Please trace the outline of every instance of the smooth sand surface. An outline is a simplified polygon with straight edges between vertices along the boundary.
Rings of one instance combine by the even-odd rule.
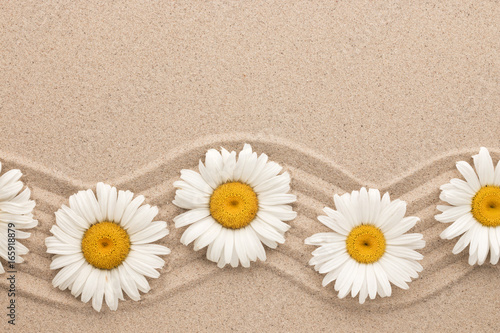
[[[40,224],[24,244],[31,249],[24,264],[18,265],[17,330],[21,332],[77,331],[116,332],[134,329],[146,332],[227,331],[386,331],[495,332],[500,328],[500,265],[468,266],[466,252],[456,256],[450,252],[456,241],[441,240],[438,235],[446,226],[434,220],[440,185],[457,176],[455,161],[470,161],[481,145],[489,148],[496,162],[500,157],[500,2],[490,1],[317,1],[286,2],[180,1],[95,1],[1,2],[0,7],[0,158],[4,170],[20,168],[37,204],[34,213]],[[160,242],[172,249],[158,280],[149,279],[152,290],[137,303],[127,298],[114,313],[104,306],[100,314],[65,291],[52,288],[51,281],[57,272],[49,271],[50,258],[43,242],[55,220],[54,213],[77,190],[93,188],[98,180],[145,195],[148,203],[160,206],[159,220],[166,220],[172,233]],[[176,230],[171,219],[183,211],[171,204],[180,168],[196,169],[207,148],[241,149],[245,141],[251,143],[256,151],[283,165],[292,174],[292,192],[299,197],[293,208],[299,213],[286,237],[286,243],[275,250],[267,249],[268,261],[252,264],[252,268],[219,269],[205,258],[205,250],[196,252],[178,242],[184,229]],[[407,291],[393,287],[393,297],[359,303],[355,298],[338,299],[332,285],[321,288],[322,277],[307,264],[315,247],[302,244],[305,237],[326,230],[316,219],[324,206],[333,207],[332,195],[358,189],[362,186],[376,187],[408,202],[408,213],[423,219],[413,230],[425,234],[424,270]],[[0,309],[7,305],[6,281],[1,277]],[[0,314],[0,329],[7,327],[6,315]]]

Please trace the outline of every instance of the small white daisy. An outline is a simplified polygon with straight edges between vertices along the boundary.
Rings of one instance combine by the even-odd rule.
[[[500,256],[500,163],[494,168],[492,159],[487,149],[482,147],[478,155],[473,155],[473,160],[476,171],[466,161],[461,161],[456,164],[458,170],[464,177],[466,181],[459,179],[453,179],[447,184],[441,186],[440,199],[453,206],[438,205],[437,209],[443,213],[435,216],[436,220],[445,223],[454,222],[441,233],[441,239],[452,239],[462,234],[452,251],[454,254],[458,254],[469,245],[469,265],[477,264],[482,265],[490,252],[490,264],[497,264]]]
[[[305,243],[309,245],[316,245],[321,247],[312,252],[313,257],[308,264],[315,266],[315,270],[322,274],[326,274],[323,280],[323,287],[336,280],[334,289],[339,292],[339,298],[344,298],[350,291],[353,298],[359,293],[359,301],[362,305],[368,296],[373,300],[378,292],[380,297],[390,296],[392,291],[390,282],[403,289],[408,289],[407,283],[418,276],[418,272],[422,272],[422,267],[417,261],[424,257],[414,250],[425,247],[422,233],[404,234],[420,220],[416,217],[403,217],[406,213],[406,203],[398,199],[391,202],[388,192],[381,198],[378,190],[361,188],[361,190],[339,196],[334,194],[335,210],[325,207],[324,211],[328,216],[319,216],[318,220],[334,232],[318,233],[306,239]]]
[[[97,183],[97,200],[92,190],[81,191],[69,197],[69,207],[64,205],[56,213],[56,224],[50,229],[53,236],[46,238],[47,252],[55,255],[50,266],[51,269],[61,269],[53,280],[53,285],[64,291],[67,287],[75,297],[81,296],[81,301],[87,303],[92,297],[92,306],[96,311],[100,311],[104,296],[107,305],[112,311],[118,308],[118,300],[124,300],[122,290],[134,301],[140,300],[140,291],[147,293],[150,287],[145,277],[158,278],[160,274],[157,270],[163,267],[165,261],[157,256],[171,253],[167,247],[151,243],[168,235],[167,222],[158,221],[152,222],[158,211],[157,206],[143,205],[144,197],[140,195],[133,199],[134,194],[129,191],[119,191],[114,187],[101,183]]]
[[[35,203],[30,197],[31,191],[27,188],[22,191],[24,184],[19,180],[22,175],[21,170],[13,169],[3,174],[0,178],[0,255],[6,262],[21,263],[25,260],[20,256],[28,253],[28,248],[19,242],[18,239],[26,239],[30,237],[30,233],[21,230],[33,228],[38,225],[38,221],[33,219],[32,211],[35,207]],[[0,262],[0,275],[6,271]],[[0,174],[3,165],[0,162]],[[9,268],[8,264],[8,271],[16,267]]]
[[[228,264],[236,268],[240,262],[243,267],[249,267],[251,261],[266,260],[266,254],[262,243],[273,249],[285,241],[284,234],[291,227],[282,221],[289,221],[295,218],[296,214],[288,204],[293,203],[297,196],[287,193],[290,189],[290,177],[287,172],[278,175],[283,168],[275,162],[268,162],[268,156],[264,154],[257,156],[249,144],[245,144],[237,159],[235,151],[229,152],[222,148],[221,153],[211,148],[206,154],[205,165],[199,160],[199,173],[191,170],[181,170],[181,181],[175,181],[174,186],[178,188],[173,203],[179,207],[190,210],[174,218],[175,226],[179,228],[189,225],[181,238],[182,244],[187,245],[194,241],[194,250],[197,251],[207,246],[207,258],[222,267]]]

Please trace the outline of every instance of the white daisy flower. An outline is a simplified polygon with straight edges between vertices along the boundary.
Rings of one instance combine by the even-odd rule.
[[[146,293],[151,289],[145,277],[158,278],[160,274],[157,270],[163,267],[165,261],[157,256],[171,253],[167,247],[151,243],[168,235],[167,222],[158,221],[152,222],[158,211],[157,207],[143,204],[144,196],[140,195],[133,199],[134,194],[129,191],[119,191],[114,187],[101,183],[97,183],[97,200],[92,190],[81,191],[69,197],[69,207],[64,205],[56,213],[56,224],[50,229],[53,236],[46,238],[47,252],[55,255],[50,266],[51,269],[61,269],[53,280],[53,285],[64,291],[67,287],[75,297],[81,296],[82,302],[87,303],[92,297],[92,306],[96,311],[100,311],[104,296],[107,305],[112,311],[118,308],[118,300],[124,300],[123,291],[134,301],[140,300],[139,291]]]
[[[406,213],[406,203],[398,199],[391,202],[388,192],[381,198],[378,190],[361,188],[360,192],[356,191],[339,196],[334,194],[335,210],[325,207],[324,211],[328,216],[319,216],[318,220],[334,232],[318,233],[306,239],[305,243],[309,245],[316,245],[321,247],[312,252],[313,257],[308,264],[315,266],[315,270],[322,274],[326,274],[323,280],[323,287],[336,280],[334,289],[339,292],[339,298],[344,298],[350,291],[353,298],[359,293],[359,301],[362,305],[368,296],[373,300],[378,292],[380,297],[387,297],[391,295],[391,283],[403,289],[408,289],[407,283],[418,276],[418,272],[422,272],[422,267],[417,261],[424,257],[414,250],[425,247],[423,235],[418,233],[404,234],[420,220],[416,217],[404,217]]]
[[[33,228],[38,225],[38,221],[33,219],[32,211],[35,206],[35,202],[29,198],[31,193],[28,187],[21,192],[24,186],[23,182],[19,180],[22,175],[21,170],[13,169],[7,172],[0,177],[0,255],[7,263],[7,270],[11,270],[15,268],[14,266],[10,267],[11,263],[21,263],[25,260],[20,256],[29,253],[28,248],[19,242],[18,239],[26,239],[30,237],[30,233],[21,230]],[[2,263],[0,263],[0,274],[4,274],[5,270]],[[2,166],[0,162],[0,174]]]
[[[285,242],[284,234],[291,227],[282,221],[291,221],[297,215],[288,204],[293,203],[297,196],[287,193],[290,189],[290,177],[287,172],[278,175],[283,168],[275,162],[268,162],[268,156],[264,154],[257,156],[249,144],[245,144],[237,159],[236,152],[229,152],[222,148],[221,153],[211,148],[206,154],[205,165],[199,160],[199,173],[191,170],[181,170],[181,181],[175,181],[174,186],[178,188],[173,203],[179,207],[190,210],[174,218],[175,226],[179,228],[189,225],[180,240],[185,246],[194,241],[194,250],[197,251],[208,246],[207,257],[221,268],[228,264],[236,268],[240,262],[243,267],[249,267],[251,262],[258,258],[262,261],[266,261],[266,254],[262,243],[273,249]]]
[[[462,235],[451,252],[458,254],[469,245],[469,265],[477,264],[482,265],[490,252],[490,264],[497,264],[500,256],[500,163],[494,168],[492,159],[487,149],[482,147],[478,155],[474,155],[473,160],[476,173],[469,163],[461,161],[456,164],[458,170],[464,177],[466,181],[459,179],[453,179],[447,184],[441,186],[440,199],[452,205],[438,205],[437,209],[443,213],[435,216],[436,220],[445,223],[454,222],[439,235],[444,239],[451,239]]]

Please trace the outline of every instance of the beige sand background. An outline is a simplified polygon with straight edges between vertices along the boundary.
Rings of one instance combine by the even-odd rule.
[[[390,331],[495,332],[500,328],[500,266],[469,267],[466,254],[451,255],[455,241],[441,241],[438,236],[445,227],[434,220],[439,185],[456,176],[455,161],[470,158],[482,145],[490,148],[496,160],[500,157],[500,1],[210,1],[29,1],[0,3],[0,159],[5,169],[20,168],[37,204],[35,212],[40,224],[26,244],[31,249],[17,276],[17,331],[124,331],[133,329],[147,332],[226,331]],[[100,314],[70,295],[51,286],[50,259],[43,242],[55,220],[53,212],[75,191],[94,186],[100,180],[147,196],[147,201],[160,207],[159,218],[168,221],[171,234],[160,242],[173,249],[159,279],[149,281],[153,289],[138,302],[122,301],[116,313],[105,308]],[[171,204],[175,193],[171,183],[178,178],[180,168],[194,168],[208,147],[240,149],[245,141],[252,143],[258,152],[265,152],[292,174],[292,191],[299,197],[294,207],[299,213],[282,247],[268,252],[268,260],[246,269],[219,269],[205,258],[205,251],[195,252],[179,243],[182,230],[175,230],[171,219],[182,211]],[[332,286],[321,288],[322,277],[306,264],[314,247],[303,245],[303,238],[326,229],[315,219],[325,205],[332,206],[331,194],[354,190],[366,185],[377,187],[408,201],[408,212],[423,219],[414,230],[423,233],[427,242],[422,275],[405,291],[395,288],[392,297],[358,304],[356,299],[339,300]],[[6,281],[0,281],[0,308],[7,306]],[[0,314],[0,328],[8,330],[6,316]]]

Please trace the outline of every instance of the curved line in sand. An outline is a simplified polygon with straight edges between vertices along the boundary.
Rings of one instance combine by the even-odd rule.
[[[325,288],[321,287],[321,281],[324,276],[315,272],[312,267],[307,265],[313,247],[303,244],[303,237],[318,231],[309,230],[323,227],[315,219],[316,211],[312,210],[301,216],[300,220],[291,221],[292,227],[287,235],[287,242],[279,247],[276,251],[267,251],[269,259],[265,262],[254,263],[255,267],[260,267],[281,276],[310,294],[316,295],[329,304],[346,308],[354,311],[358,307],[357,300],[338,300],[331,285]],[[389,310],[395,306],[406,306],[426,299],[445,289],[449,285],[455,283],[474,268],[467,265],[465,256],[454,256],[450,253],[450,249],[442,249],[447,245],[445,241],[439,241],[440,224],[433,224],[423,232],[428,243],[423,263],[424,269],[419,278],[410,284],[411,292],[398,290],[395,286],[393,297],[377,301],[376,308],[384,308]],[[176,239],[170,239],[170,243],[175,242],[174,248],[179,248],[180,253],[183,249],[184,254],[172,259],[173,254],[165,257],[166,263],[159,280],[150,280],[154,292],[144,295],[141,306],[153,306],[158,299],[167,298],[192,287],[221,272],[214,263],[205,260],[205,250],[194,252],[191,247],[186,248],[178,242],[182,230],[176,230]],[[25,288],[21,294],[53,306],[60,306],[63,302],[73,309],[80,309],[85,305],[71,295],[69,291],[61,291],[52,287],[51,281],[57,272],[47,270],[50,263],[50,256],[44,254],[29,253],[30,259],[27,265],[20,266],[20,272],[22,280],[38,281],[38,286],[42,285],[40,289]],[[126,302],[119,305],[131,310],[135,302]],[[432,217],[430,210],[423,218],[429,221]],[[375,305],[366,304],[363,308],[374,309]],[[31,268],[31,273],[26,272],[24,268]],[[169,219],[176,215],[173,211]],[[36,234],[40,234],[43,230],[37,230]],[[42,267],[46,265],[47,273]],[[190,274],[195,270],[197,275]],[[43,238],[48,235],[44,231]],[[442,274],[447,278],[442,280]]]
[[[300,170],[306,176],[317,178],[344,191],[350,191],[365,186],[377,188],[377,186],[360,180],[325,157],[318,153],[281,138],[240,133],[230,135],[205,137],[170,151],[163,157],[127,175],[110,182],[118,187],[129,188],[141,193],[165,183],[165,179],[176,179],[180,170],[169,167],[172,162],[194,167],[209,148],[223,147],[238,151],[245,142],[250,143],[257,152],[265,152],[274,160],[284,164],[285,168]],[[328,193],[322,188],[308,183],[304,177],[295,181],[292,177],[292,191],[294,182],[305,192],[295,191],[298,196],[297,206],[301,206],[302,215],[317,224],[304,228],[295,220],[291,222],[288,242],[281,246],[275,251],[268,251],[268,261],[254,265],[283,276],[288,280],[333,305],[357,309],[357,300],[338,300],[334,291],[330,288],[321,287],[322,276],[307,265],[311,251],[299,240],[312,228],[309,234],[314,234],[321,225],[314,221],[324,205],[332,205],[331,194],[329,201],[325,203]],[[413,294],[394,287],[393,297],[378,300],[376,305],[364,305],[366,309],[406,306],[429,298],[462,278],[473,270],[462,256],[452,256],[450,249],[436,259],[436,253],[443,253],[442,245],[453,241],[437,242],[440,227],[432,229],[433,223],[425,223],[424,235],[426,240],[432,239],[432,248],[425,247],[426,257],[435,258],[430,262],[422,262],[431,269],[424,269],[419,278],[410,284]],[[27,185],[33,188],[39,211],[53,216],[54,208],[78,190],[95,186],[72,178],[33,162],[12,155],[0,153],[4,165],[8,168],[20,168],[37,181],[28,181]],[[177,265],[167,256],[166,265],[159,279],[150,281],[155,291],[144,295],[142,306],[153,305],[153,301],[176,294],[218,274],[219,270],[214,264],[200,258],[204,257],[204,251],[196,253],[189,248],[188,254],[174,259],[178,263],[183,261],[183,265]],[[389,183],[378,187],[382,192],[389,191],[393,197],[403,196],[446,172],[454,170],[454,163],[461,159],[468,160],[475,151],[468,150],[454,151],[417,166]],[[69,301],[70,307],[77,309],[86,306],[66,291],[62,292],[52,287],[51,281],[56,272],[50,272],[51,276],[43,276],[43,267],[33,267],[38,274],[29,274],[21,268],[20,272],[26,280],[42,282],[42,290],[21,290],[20,294],[54,306],[60,305],[62,301]],[[433,190],[416,199],[415,209],[421,211],[436,205],[428,204],[439,192]],[[171,184],[165,184],[156,200],[158,205],[166,205],[169,198],[173,198],[175,190]],[[33,233],[45,238],[51,226],[42,224]],[[197,277],[182,272],[192,269],[193,265],[199,266]],[[301,199],[315,201],[316,208],[301,203]],[[132,307],[134,302],[124,302],[120,307]],[[180,211],[170,213],[167,220],[171,220]],[[446,279],[442,279],[439,273],[445,270]],[[33,254],[38,260],[43,261],[43,256]],[[408,209],[412,209],[412,201],[410,197]],[[431,220],[432,216],[425,216],[424,220]],[[434,215],[430,210],[424,215]],[[307,248],[298,251],[301,245]],[[181,230],[175,238],[180,238]]]
[[[425,183],[429,178],[433,178],[453,168],[449,167],[459,160],[469,160],[472,154],[476,154],[478,150],[471,148],[451,151],[418,165],[387,183],[379,185],[359,179],[351,173],[321,154],[294,142],[276,136],[245,133],[234,133],[230,134],[206,136],[170,150],[162,157],[141,167],[129,174],[106,182],[120,187],[133,188],[137,192],[149,189],[148,184],[158,184],[164,179],[174,177],[179,175],[180,170],[167,168],[168,163],[183,161],[186,168],[190,166],[196,166],[208,149],[222,147],[239,151],[244,143],[251,143],[255,152],[260,153],[264,152],[272,157],[272,159],[305,171],[321,178],[321,174],[326,169],[331,171],[324,180],[346,191],[354,190],[364,186],[377,188],[382,192],[390,191],[393,196],[399,196]],[[66,197],[80,190],[95,187],[95,183],[85,182],[70,177],[59,171],[55,172],[39,163],[8,153],[0,151],[1,163],[9,168],[18,168],[35,176],[38,186],[44,189],[54,189],[55,184],[60,191],[56,194]],[[500,157],[500,151],[490,149],[490,153],[495,157]],[[158,181],[142,182],[143,179],[150,177]],[[406,188],[405,192],[398,191],[399,187]],[[62,188],[69,187],[69,191]],[[412,187],[401,186],[406,184]],[[65,194],[70,191],[69,195]]]

